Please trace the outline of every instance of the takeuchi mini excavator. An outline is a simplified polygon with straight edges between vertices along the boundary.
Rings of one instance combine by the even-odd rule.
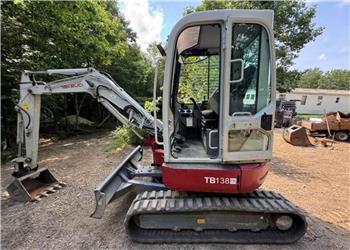
[[[38,148],[41,96],[49,94],[70,93],[87,93],[94,97],[121,122],[132,130],[140,137],[139,129],[147,130],[153,154],[153,163],[149,166],[141,166],[139,162],[143,153],[142,146],[137,146],[95,190],[96,208],[91,217],[101,218],[108,204],[119,197],[131,191],[138,191],[125,217],[125,227],[130,238],[140,242],[189,242],[273,243],[280,244],[294,242],[304,235],[307,224],[301,211],[280,194],[259,189],[268,174],[268,163],[272,157],[276,86],[273,28],[273,12],[269,10],[219,10],[199,12],[187,15],[178,22],[170,34],[166,51],[160,48],[161,55],[166,57],[162,102],[162,122],[156,116],[156,111],[151,115],[129,95],[107,74],[92,68],[72,69],[52,69],[38,72],[24,71],[20,82],[20,99],[17,106],[19,155],[15,160],[16,170],[13,175],[18,178],[7,188],[12,198],[20,200],[37,200],[63,187],[65,183],[60,182],[45,168],[38,168]],[[40,74],[56,75],[59,79],[51,82],[36,81]],[[157,80],[155,76],[154,93],[154,107],[157,99]],[[24,144],[25,152],[21,150]]]

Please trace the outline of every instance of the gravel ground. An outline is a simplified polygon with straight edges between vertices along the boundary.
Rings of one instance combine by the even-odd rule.
[[[107,209],[104,218],[99,220],[88,217],[94,208],[94,197],[93,190],[133,148],[129,147],[117,152],[110,153],[112,143],[105,133],[80,136],[52,143],[47,143],[40,148],[41,161],[39,165],[48,167],[57,178],[67,183],[65,188],[39,202],[19,203],[9,200],[5,187],[11,182],[10,174],[12,170],[9,164],[4,164],[1,169],[1,249],[8,249],[135,249],[139,248],[150,249],[349,249],[350,227],[350,186],[349,182],[350,172],[350,143],[336,143],[333,148],[326,148],[319,146],[306,148],[302,147],[295,147],[284,142],[281,136],[281,131],[275,132],[274,157],[270,165],[270,171],[263,188],[276,191],[281,193],[305,211],[309,225],[307,233],[300,241],[295,244],[281,246],[267,245],[191,244],[167,244],[157,245],[133,243],[126,235],[123,225],[123,219],[130,204],[135,194],[129,194],[112,203]],[[151,149],[145,149],[144,163],[151,162]]]

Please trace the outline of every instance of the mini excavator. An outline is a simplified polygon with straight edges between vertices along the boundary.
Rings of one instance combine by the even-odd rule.
[[[70,93],[87,93],[94,97],[124,125],[130,128],[140,137],[139,129],[148,132],[153,155],[153,163],[149,166],[142,166],[139,162],[143,153],[142,146],[137,146],[95,190],[96,208],[91,217],[101,218],[108,204],[129,192],[136,191],[137,195],[130,206],[124,221],[126,230],[130,238],[136,241],[150,243],[163,242],[184,242],[191,243],[210,242],[287,244],[296,241],[305,234],[307,225],[304,214],[294,205],[280,194],[260,189],[268,173],[268,163],[272,158],[276,79],[275,72],[275,54],[273,30],[273,12],[269,10],[219,10],[199,12],[187,15],[176,24],[169,37],[166,51],[160,48],[161,55],[166,57],[163,85],[162,104],[162,121],[158,120],[155,108],[152,116],[114,81],[108,74],[92,68],[70,69],[52,69],[44,71],[23,71],[20,84],[20,99],[16,109],[18,113],[18,133],[19,155],[14,161],[16,169],[13,175],[17,179],[7,188],[12,198],[24,201],[37,200],[67,185],[57,180],[47,168],[38,168],[38,154],[41,96],[49,94]],[[55,75],[61,78],[50,82],[37,81],[34,77],[41,74]],[[157,72],[154,87],[154,107],[157,99]],[[201,72],[205,77],[196,76]]]

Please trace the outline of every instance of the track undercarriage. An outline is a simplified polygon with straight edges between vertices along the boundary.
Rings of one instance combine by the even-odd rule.
[[[242,195],[212,195],[196,193],[181,193],[169,190],[167,191],[148,191],[138,194],[128,211],[125,221],[126,230],[133,240],[146,243],[164,243],[168,242],[187,243],[213,242],[222,243],[255,243],[284,244],[294,242],[304,235],[306,228],[306,222],[304,217],[298,209],[291,203],[279,194],[267,191],[259,191]]]
[[[134,177],[150,177],[161,176],[161,174],[153,169],[146,170],[137,163],[142,153],[141,147],[137,147],[95,191],[96,199],[96,209],[91,217],[101,218],[107,205],[115,199],[132,190],[137,190],[138,194],[132,203],[128,211],[124,222],[128,234],[132,239],[140,242],[149,243],[181,242],[186,243],[213,242],[224,243],[259,243],[286,244],[296,241],[304,235],[307,226],[305,218],[301,212],[289,201],[279,194],[274,192],[259,190],[251,193],[239,194],[194,193],[171,191],[161,183],[147,182],[140,180]]]

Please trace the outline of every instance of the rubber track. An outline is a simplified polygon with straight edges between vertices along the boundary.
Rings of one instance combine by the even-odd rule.
[[[256,191],[252,193],[233,196],[226,196],[210,195],[202,193],[187,193],[167,190],[169,191],[158,191],[144,192],[137,195],[129,209],[125,221],[126,231],[133,240],[145,243],[168,243],[172,242],[183,243],[206,243],[210,242],[225,243],[258,244],[285,244],[295,242],[305,234],[307,225],[304,215],[290,202],[278,193],[267,191]],[[155,214],[178,213],[201,212],[204,211],[221,211],[242,212],[250,212],[266,214],[287,214],[293,218],[293,225],[288,231],[281,231],[275,228],[270,228],[256,232],[248,230],[240,230],[233,232],[226,230],[204,230],[199,232],[187,229],[179,231],[152,229],[142,229],[135,223],[133,217],[142,214]]]

